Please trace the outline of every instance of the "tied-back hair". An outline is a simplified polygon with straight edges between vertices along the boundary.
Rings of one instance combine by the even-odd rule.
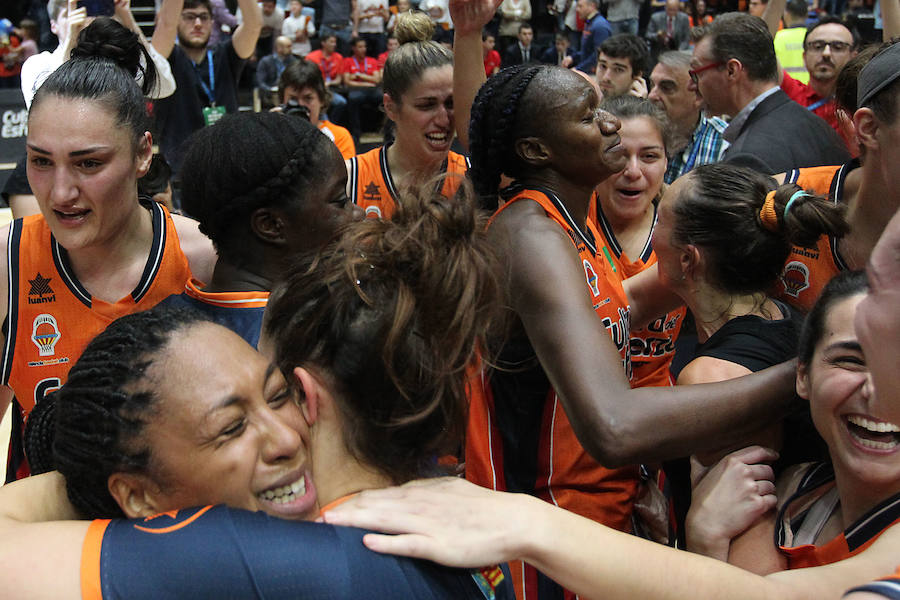
[[[438,68],[453,64],[453,53],[441,44],[431,40],[435,29],[434,24],[426,14],[418,11],[410,11],[397,15],[397,21],[394,32],[400,46],[388,55],[384,68],[382,85],[384,91],[397,103],[401,103],[403,94],[419,80],[428,68]]]
[[[316,256],[298,263],[269,301],[263,330],[273,343],[277,364],[291,381],[294,367],[303,366],[327,378],[341,416],[345,445],[356,458],[399,483],[435,472],[434,458],[458,448],[464,432],[467,406],[466,374],[494,316],[500,294],[494,255],[487,241],[483,220],[475,209],[466,182],[455,200],[445,199],[426,186],[417,194],[404,196],[391,220],[369,219],[349,225],[342,236]]]
[[[99,17],[79,33],[78,42],[71,52],[71,58],[54,71],[36,91],[31,107],[31,115],[47,96],[95,101],[105,106],[116,118],[117,124],[130,130],[135,149],[145,132],[151,128],[144,98],[155,88],[157,78],[156,69],[148,52],[137,35],[113,19],[106,17]],[[136,77],[142,81],[141,87],[135,82]]]
[[[844,206],[812,193],[798,194],[786,213],[785,207],[796,192],[804,192],[800,186],[789,182],[779,186],[774,195],[774,213],[778,223],[764,222],[760,214],[768,193],[774,186],[773,180],[748,168],[719,163],[695,168],[687,175],[689,179],[675,202],[672,241],[680,245],[693,244],[703,249],[709,268],[710,282],[721,290],[734,294],[747,294],[767,290],[775,281],[789,255],[792,244],[805,247],[814,246],[821,235],[843,236],[849,228],[843,218]]]
[[[498,204],[497,190],[502,173],[514,178],[523,172],[524,165],[514,150],[514,143],[523,133],[521,126],[523,114],[527,117],[536,111],[529,110],[528,103],[523,101],[530,84],[537,75],[551,67],[536,65],[518,65],[501,71],[491,77],[483,84],[475,98],[471,111],[469,138],[472,167],[468,172],[482,207],[492,211],[496,209]]]
[[[830,280],[823,289],[818,299],[804,321],[798,344],[798,359],[800,364],[809,365],[812,361],[816,346],[823,336],[828,315],[835,304],[853,295],[866,293],[869,288],[865,270],[843,271]]]
[[[302,202],[314,185],[326,179],[332,166],[326,160],[336,152],[331,141],[306,120],[279,113],[265,112],[226,115],[213,127],[200,129],[192,135],[181,171],[191,175],[183,179],[183,210],[199,221],[200,230],[212,240],[219,256],[239,266],[254,258],[247,253],[247,241],[251,236],[250,215],[259,208],[276,206],[287,207],[298,201]]]
[[[143,429],[154,413],[158,399],[147,373],[176,332],[207,320],[201,314],[188,310],[156,307],[148,311],[133,314],[117,319],[91,341],[69,373],[65,384],[36,405],[29,417],[25,434],[25,449],[33,474],[56,469],[65,477],[67,494],[74,507],[87,518],[124,517],[123,512],[108,490],[108,478],[115,472],[141,473],[147,470],[152,451],[140,440]]]

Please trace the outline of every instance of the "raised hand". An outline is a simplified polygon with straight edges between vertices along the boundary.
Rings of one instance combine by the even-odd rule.
[[[449,0],[449,7],[450,14],[457,35],[463,35],[476,33],[480,34],[483,27],[489,23],[495,14],[502,0]]]

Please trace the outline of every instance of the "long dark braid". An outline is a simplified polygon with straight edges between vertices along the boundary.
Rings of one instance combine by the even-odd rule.
[[[250,235],[250,216],[257,208],[278,206],[288,208],[292,202],[303,201],[313,185],[329,175],[326,159],[333,144],[307,121],[293,116],[267,112],[261,113],[227,115],[212,128],[201,129],[192,136],[183,163],[183,206],[186,212],[200,222],[200,230],[212,240],[220,256],[237,265],[247,259],[247,240]]]
[[[158,401],[150,385],[141,385],[149,368],[176,331],[206,320],[201,314],[188,310],[157,307],[148,311],[125,316],[117,320],[90,342],[70,372],[63,387],[38,404],[26,430],[26,444],[29,460],[39,464],[41,469],[56,468],[65,477],[68,497],[77,510],[89,518],[125,516],[108,490],[107,482],[110,475],[117,472],[143,472],[147,467],[151,451],[139,441],[139,437]],[[41,407],[46,402],[54,406]]]
[[[469,137],[472,168],[469,173],[482,207],[491,210],[496,209],[498,202],[497,190],[502,173],[515,177],[520,171],[519,161],[513,149],[516,134],[519,129],[519,107],[529,85],[536,75],[548,68],[540,65],[521,65],[504,70],[493,76],[481,87],[474,101],[471,112]]]

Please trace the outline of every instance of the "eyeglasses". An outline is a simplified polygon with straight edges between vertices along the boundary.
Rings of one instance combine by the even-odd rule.
[[[211,19],[211,15],[207,12],[200,13],[196,13],[184,12],[181,16],[182,21],[186,23],[194,23],[198,19],[203,23],[208,23]]]
[[[832,52],[839,53],[846,52],[851,48],[852,44],[850,43],[840,41],[836,41],[814,40],[816,41],[811,41],[806,44],[806,49],[818,52],[823,52],[826,47],[830,46]]]
[[[696,85],[698,82],[698,74],[710,69],[722,66],[722,65],[726,63],[720,61],[711,63],[699,68],[689,70],[689,75],[692,81]]]

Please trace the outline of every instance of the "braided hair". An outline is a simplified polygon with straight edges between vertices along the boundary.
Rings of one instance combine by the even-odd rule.
[[[482,340],[498,306],[499,286],[494,255],[487,242],[483,219],[476,213],[470,187],[464,182],[460,196],[450,201],[435,193],[433,181],[417,194],[405,194],[391,220],[371,219],[353,223],[316,258],[297,263],[270,299],[263,328],[272,345],[278,366],[292,380],[291,372],[298,364],[324,374],[331,383],[346,446],[357,459],[399,483],[435,473],[435,457],[458,449],[465,428],[467,367],[474,361],[476,345]]]
[[[200,230],[212,240],[220,257],[238,266],[254,259],[247,251],[247,242],[254,239],[249,218],[259,208],[276,206],[289,207],[295,202],[304,201],[307,192],[316,184],[326,179],[333,167],[329,162],[337,151],[333,143],[306,120],[278,113],[265,112],[226,115],[215,126],[200,129],[191,137],[182,168],[183,177],[182,200],[184,211],[199,221]]]
[[[147,469],[151,453],[141,439],[142,430],[152,416],[158,399],[152,385],[145,385],[148,370],[177,332],[207,319],[200,314],[191,310],[157,307],[148,311],[132,314],[116,320],[90,342],[70,372],[66,383],[39,403],[29,418],[25,434],[26,453],[35,473],[56,468],[65,477],[67,494],[74,507],[87,518],[120,517],[125,515],[107,489],[109,475],[119,472],[139,473]]]
[[[476,192],[480,198],[482,207],[493,211],[498,205],[497,190],[502,173],[516,178],[522,171],[524,166],[515,151],[511,151],[517,138],[521,137],[523,130],[520,111],[530,83],[540,73],[546,71],[549,67],[537,65],[520,65],[503,70],[491,77],[483,84],[474,101],[471,111],[469,138],[472,167],[468,172]]]

